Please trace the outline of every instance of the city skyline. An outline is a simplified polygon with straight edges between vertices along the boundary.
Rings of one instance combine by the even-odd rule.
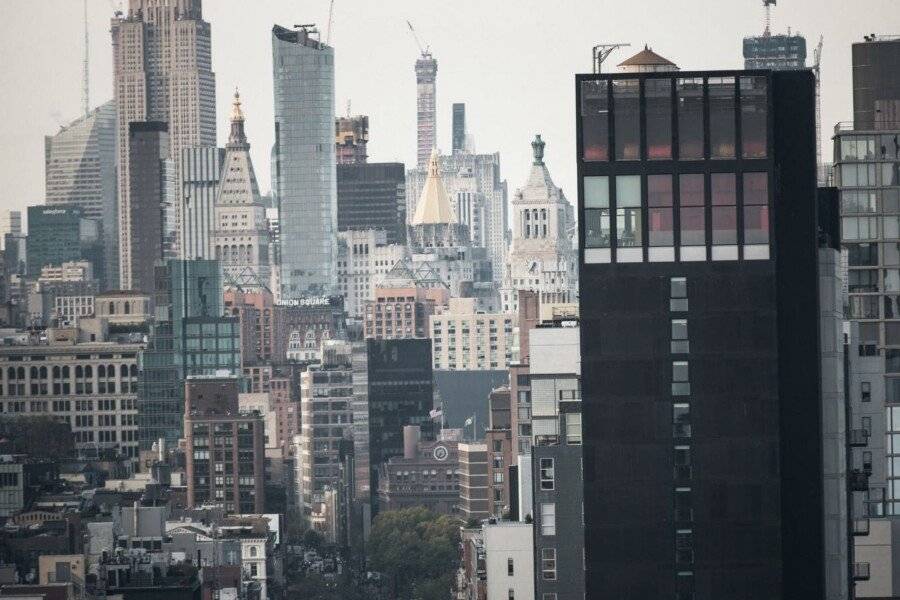
[[[446,154],[451,150],[452,103],[467,104],[467,127],[479,152],[500,152],[505,177],[513,188],[524,185],[531,163],[528,142],[539,132],[552,148],[546,160],[562,190],[574,198],[574,102],[570,75],[590,70],[589,46],[602,42],[630,42],[633,46],[614,53],[606,63],[607,72],[646,43],[685,69],[740,67],[742,37],[760,34],[764,26],[762,4],[751,0],[727,7],[705,0],[685,7],[662,23],[645,22],[659,2],[622,7],[613,34],[604,30],[605,13],[586,2],[573,2],[566,10],[550,11],[536,2],[517,2],[513,12],[506,2],[479,8],[476,20],[468,10],[439,10],[404,1],[376,7],[358,1],[336,0],[330,41],[336,52],[336,114],[345,115],[349,98],[353,114],[367,114],[371,120],[370,161],[399,161],[412,168],[416,162],[414,62],[420,54],[405,22],[410,20],[439,63],[437,90],[438,148]],[[4,27],[0,47],[15,67],[4,71],[0,84],[22,92],[7,101],[9,118],[2,125],[8,144],[2,149],[4,170],[12,188],[6,208],[19,209],[44,201],[42,140],[81,115],[82,3],[54,0],[37,4],[11,0],[0,6]],[[251,7],[229,0],[204,3],[204,17],[212,26],[213,71],[217,73],[217,141],[221,147],[227,139],[228,118],[234,86],[240,86],[248,119],[247,136],[254,141],[252,154],[263,193],[270,190],[269,150],[274,140],[270,34],[273,23],[316,22],[327,36],[328,0],[320,0],[298,9],[284,0],[262,0]],[[822,66],[823,157],[829,157],[832,127],[836,122],[852,119],[850,84],[850,44],[873,32],[887,34],[900,31],[900,15],[887,0],[863,1],[865,10],[843,3],[799,0],[774,7],[773,33],[793,32],[805,35],[811,50],[821,34],[826,38]],[[89,0],[92,108],[112,98],[112,53],[108,28],[116,2]],[[61,30],[42,45],[27,41],[35,23]],[[685,33],[693,29],[704,44],[686,42]],[[483,57],[493,52],[497,68],[487,68]],[[538,39],[558,39],[558,45],[534,44]]]

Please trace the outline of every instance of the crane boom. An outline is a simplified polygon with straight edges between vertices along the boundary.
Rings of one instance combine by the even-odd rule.
[[[429,54],[430,47],[423,47],[413,26],[408,19],[406,22],[422,55]]]
[[[334,0],[331,0],[329,10],[328,22],[327,27],[325,44],[330,46],[330,40],[332,28],[333,20],[333,16]]]

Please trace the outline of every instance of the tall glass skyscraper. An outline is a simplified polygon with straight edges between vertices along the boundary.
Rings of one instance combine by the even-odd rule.
[[[274,157],[281,236],[280,258],[282,299],[289,299],[330,294],[336,285],[337,198],[334,141],[334,50],[313,37],[314,31],[306,28],[291,30],[275,25],[272,36],[275,128],[276,141]]]

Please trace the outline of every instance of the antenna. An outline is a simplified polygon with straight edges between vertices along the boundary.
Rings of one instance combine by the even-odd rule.
[[[327,26],[325,44],[330,46],[330,40],[333,20],[333,16],[334,0],[331,0],[329,10],[328,22]]]
[[[89,114],[90,109],[89,86],[89,36],[88,19],[87,0],[84,0],[83,4],[84,14],[84,50],[83,71],[82,94],[83,112],[85,116]]]
[[[602,64],[614,50],[625,47],[630,47],[631,43],[611,43],[609,44],[601,44],[595,45],[592,49],[592,66],[594,74],[598,74],[601,72]]]
[[[816,104],[815,108],[816,112],[816,140],[817,166],[822,164],[821,139],[822,141],[821,126],[821,77],[820,73],[821,61],[824,40],[824,36],[820,35],[819,41],[814,51],[814,64],[812,68],[815,78],[815,82]]]

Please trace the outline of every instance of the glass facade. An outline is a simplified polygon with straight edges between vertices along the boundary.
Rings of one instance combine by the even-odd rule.
[[[766,260],[770,258],[771,202],[768,170],[769,146],[769,88],[766,76],[744,75],[695,77],[663,74],[580,81],[581,150],[587,176],[581,178],[584,216],[585,263],[727,260]],[[853,171],[854,181],[867,176]],[[724,163],[741,157],[743,163]]]
[[[334,148],[334,51],[310,36],[305,29],[291,30],[275,26],[272,39],[273,49],[275,136],[275,164],[279,210],[282,294],[284,299],[329,295],[336,289],[337,215],[336,164]]]

